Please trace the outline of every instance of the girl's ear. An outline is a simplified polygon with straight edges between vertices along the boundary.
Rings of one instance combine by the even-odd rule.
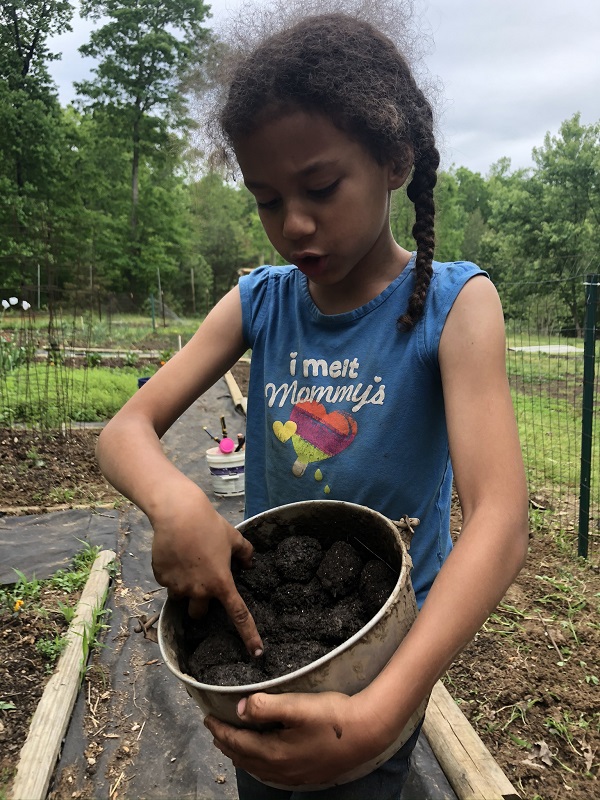
[[[399,188],[404,185],[409,176],[413,166],[414,160],[414,152],[412,147],[408,143],[400,157],[393,159],[390,163],[388,181],[388,189],[393,190]]]

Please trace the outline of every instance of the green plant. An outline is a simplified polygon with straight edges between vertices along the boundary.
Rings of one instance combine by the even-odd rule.
[[[84,627],[84,629],[80,634],[82,637],[82,648],[83,652],[80,672],[82,680],[87,670],[87,662],[90,653],[95,650],[105,646],[99,639],[99,635],[103,630],[107,630],[110,626],[102,620],[109,617],[111,612],[110,609],[101,608],[94,616],[90,623]],[[102,604],[104,603],[104,598]]]
[[[502,726],[501,730],[505,730],[514,721],[519,720],[524,724],[526,724],[526,716],[528,711],[535,705],[541,702],[539,698],[530,698],[530,699],[518,702],[514,704],[498,709],[496,713],[509,709],[510,709],[510,716],[507,722]]]
[[[6,377],[0,396],[0,419],[8,424],[25,423],[44,429],[59,427],[72,421],[97,421],[110,419],[116,412],[137,390],[137,370],[129,367],[119,368],[99,367],[91,370],[72,367],[50,368],[43,364],[32,364],[28,368],[20,367]],[[148,365],[147,375],[152,375],[158,367]]]
[[[64,362],[64,355],[58,344],[53,342],[50,345],[48,349],[48,362],[50,366],[61,366]]]
[[[102,362],[102,357],[100,353],[88,351],[85,356],[85,363],[88,368],[95,368],[100,366]]]
[[[72,570],[85,570],[88,572],[102,549],[100,546],[92,545],[88,542],[78,539],[82,546],[81,550],[78,551],[73,558],[72,563]]]
[[[13,710],[17,709],[16,708],[15,704],[11,702],[7,701],[1,701],[0,699],[0,711]]]
[[[48,495],[50,499],[54,502],[61,503],[69,503],[73,501],[75,495],[74,490],[64,487],[55,487],[49,491]]]
[[[530,529],[536,532],[539,532],[547,529],[547,521],[550,513],[546,510],[530,507],[529,512],[529,521]]]
[[[127,367],[136,367],[139,359],[136,353],[130,351],[126,353],[124,360],[124,365]]]
[[[528,750],[531,749],[531,743],[526,740],[512,734],[512,733],[508,732],[508,737],[517,747]]]
[[[59,601],[57,602],[58,608],[68,625],[73,621],[76,611],[75,607],[67,605]]]
[[[82,589],[86,582],[91,568],[97,556],[101,549],[99,546],[94,546],[82,541],[83,547],[73,558],[69,569],[56,572],[49,580],[50,584],[54,587],[69,593]]]
[[[26,456],[32,467],[38,468],[44,466],[44,461],[40,455],[34,447],[32,447],[27,451]]]
[[[31,347],[18,344],[17,336],[13,335],[0,336],[0,374],[8,372],[22,365],[30,363],[32,359],[32,351]],[[35,353],[35,345],[33,351]]]
[[[9,608],[13,613],[17,613],[23,606],[30,605],[37,602],[40,597],[42,585],[34,576],[30,581],[19,569],[14,569],[17,579],[12,588],[0,590],[0,604]]]
[[[54,637],[45,639],[43,638],[37,641],[35,646],[37,651],[50,662],[49,667],[51,667],[59,657],[64,650],[67,644],[67,640],[64,636],[55,635]]]
[[[16,767],[12,767],[10,768],[4,768],[0,769],[0,800],[7,800],[8,794],[7,796],[6,790],[13,779],[16,772]]]

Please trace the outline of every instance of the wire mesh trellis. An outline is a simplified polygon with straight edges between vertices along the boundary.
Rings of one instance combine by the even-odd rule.
[[[560,527],[568,535],[579,536],[579,553],[598,561],[600,557],[600,445],[598,434],[598,417],[600,410],[600,339],[598,335],[598,294],[589,291],[598,284],[598,275],[585,278],[581,276],[560,281],[512,284],[499,287],[506,311],[507,367],[527,473],[532,507],[542,512],[546,510],[560,517]],[[567,303],[566,297],[575,299],[574,303]]]

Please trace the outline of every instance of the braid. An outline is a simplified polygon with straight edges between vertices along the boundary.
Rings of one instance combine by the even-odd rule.
[[[435,208],[433,191],[437,181],[437,169],[440,159],[438,151],[432,141],[428,151],[422,153],[415,167],[412,179],[407,189],[407,195],[415,207],[415,223],[411,231],[417,245],[415,268],[415,283],[413,292],[408,302],[408,307],[405,313],[399,317],[397,323],[399,330],[410,331],[422,315],[427,291],[431,280],[435,241],[434,226]]]

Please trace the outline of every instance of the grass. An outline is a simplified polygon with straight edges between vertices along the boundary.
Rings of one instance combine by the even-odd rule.
[[[581,443],[581,414],[568,402],[554,399],[544,395],[532,396],[513,390],[513,402],[530,485],[539,486],[549,483],[558,488],[566,486],[574,489],[579,486]],[[592,485],[600,486],[600,463],[593,463],[593,476]]]
[[[159,365],[150,364],[144,365],[143,370],[134,367],[78,369],[61,365],[31,364],[12,370],[0,384],[0,425],[12,425],[16,423],[25,423],[49,428],[73,421],[101,421],[111,418],[116,412],[137,390],[137,377],[154,375]]]
[[[581,340],[532,334],[516,334],[508,332],[507,366],[529,485],[551,503],[568,495],[575,501],[579,495],[581,476],[584,359],[582,354],[585,343]],[[598,435],[600,408],[600,340],[596,344],[596,381],[593,413],[592,450],[590,464],[590,520],[600,516],[600,450]],[[511,346],[569,345],[578,348],[582,353],[551,354],[540,352],[512,351]],[[596,537],[592,524],[589,536]]]

